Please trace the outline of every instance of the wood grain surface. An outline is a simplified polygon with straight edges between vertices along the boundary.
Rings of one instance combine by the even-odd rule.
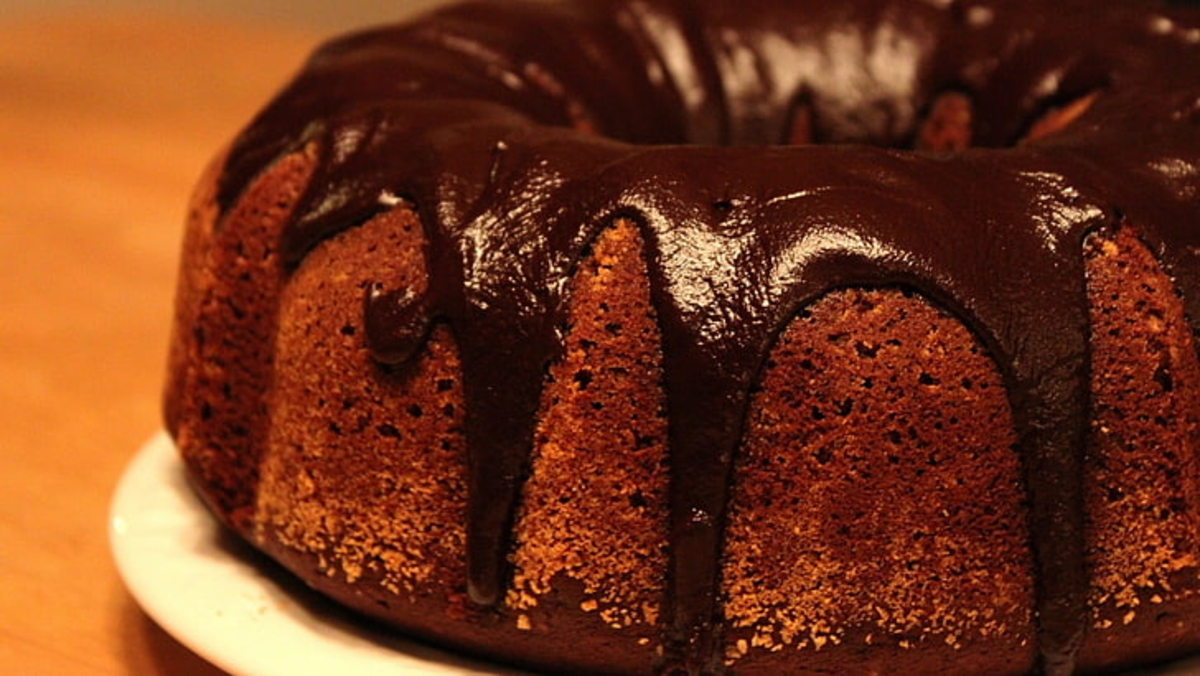
[[[159,401],[182,216],[191,185],[203,166],[298,65],[318,36],[273,27],[139,14],[116,14],[97,9],[84,13],[23,13],[0,23],[0,672],[29,674],[211,674],[217,671],[176,643],[143,614],[118,579],[108,548],[106,514],[114,485],[130,456],[160,425]]]

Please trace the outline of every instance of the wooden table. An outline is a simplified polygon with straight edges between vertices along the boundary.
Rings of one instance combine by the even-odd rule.
[[[130,456],[160,425],[159,400],[182,215],[191,185],[205,162],[297,66],[317,36],[267,27],[96,12],[90,14],[26,15],[0,20],[0,672],[28,674],[214,674],[216,670],[175,642],[143,614],[118,579],[108,548],[106,514],[114,485]]]

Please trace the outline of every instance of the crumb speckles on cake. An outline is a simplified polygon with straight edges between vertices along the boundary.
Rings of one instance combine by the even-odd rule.
[[[1193,335],[1171,281],[1129,224],[1110,232],[1094,232],[1085,247],[1093,342],[1093,412],[1089,445],[1088,504],[1089,560],[1093,582],[1091,608],[1095,628],[1132,624],[1141,614],[1136,609],[1144,603],[1160,604],[1192,593],[1192,585],[1174,585],[1181,574],[1194,581],[1200,576],[1200,565],[1195,514],[1200,502],[1200,471],[1195,454],[1200,447],[1200,372]]]
[[[220,216],[214,211],[193,206],[194,223],[188,236],[195,249],[187,252],[193,271],[181,278],[179,313],[176,335],[184,340],[172,357],[188,364],[187,372],[174,375],[170,388],[179,398],[168,410],[168,421],[191,472],[198,473],[202,496],[238,528],[249,528],[259,479],[259,460],[266,446],[267,413],[262,400],[271,377],[271,343],[277,324],[273,311],[285,276],[282,263],[273,245],[313,172],[311,147],[284,158],[249,187],[235,209]],[[209,271],[215,269],[226,271],[221,279]]]
[[[769,359],[760,390],[752,405],[727,534],[723,588],[731,643],[766,650],[824,650],[847,641],[868,645],[907,648],[934,641],[955,652],[971,639],[1004,637],[1021,641],[1032,632],[1032,573],[1022,506],[1024,498],[1008,402],[993,364],[963,325],[919,298],[895,291],[846,290],[816,301],[784,332]],[[771,506],[756,512],[742,505]],[[810,411],[811,415],[789,415],[792,410]],[[975,497],[989,494],[987,505]]]
[[[578,606],[613,629],[640,627],[647,637],[656,635],[664,586],[666,531],[666,431],[657,327],[651,314],[640,235],[635,225],[621,219],[601,233],[573,279],[564,358],[550,368],[533,454],[531,476],[526,484],[515,533],[514,584],[506,604],[525,610],[538,605],[541,597],[551,592],[560,576],[580,583],[584,597]]]
[[[465,460],[460,432],[461,395],[454,341],[445,329],[435,331],[422,355],[399,374],[373,363],[362,342],[361,311],[364,289],[377,282],[420,289],[425,282],[420,251],[420,229],[412,212],[402,207],[371,220],[348,237],[335,238],[320,245],[293,274],[280,320],[278,347],[291,357],[277,372],[269,399],[276,422],[270,444],[277,450],[264,462],[259,504],[259,538],[318,556],[318,567],[353,584],[367,577],[394,594],[423,593],[432,585],[441,589],[463,569],[465,490]],[[341,377],[350,372],[375,374],[367,380]],[[441,415],[413,415],[423,410],[440,411]],[[313,407],[324,411],[320,418],[308,414]]]

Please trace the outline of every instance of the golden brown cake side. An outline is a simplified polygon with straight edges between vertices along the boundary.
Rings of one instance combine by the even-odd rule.
[[[957,320],[918,297],[893,290],[850,290],[833,292],[805,309],[783,334],[772,351],[749,417],[726,535],[723,587],[728,657],[739,673],[784,673],[798,665],[828,664],[850,670],[872,669],[916,673],[1024,673],[1033,666],[1033,588],[1024,493],[1005,384],[984,349]]]
[[[264,400],[274,374],[274,344],[280,292],[286,273],[274,244],[313,171],[316,155],[304,151],[283,159],[254,183],[233,209],[223,215],[215,203],[220,161],[205,174],[190,210],[180,277],[165,406],[167,425],[182,450],[195,486],[214,512],[243,533],[252,524],[259,471],[271,424]]]
[[[578,607],[611,629],[629,633],[628,652],[641,655],[641,664],[654,664],[663,615],[667,538],[667,435],[659,334],[649,296],[641,235],[631,221],[619,220],[600,234],[573,277],[564,359],[550,366],[534,443],[530,480],[526,481],[514,536],[514,577],[507,604],[518,611],[518,626],[539,630],[528,614],[542,604],[540,598],[556,587],[569,589],[579,597]]]
[[[1095,232],[1085,244],[1092,337],[1092,411],[1087,464],[1087,505],[1090,578],[1090,634],[1080,658],[1086,668],[1111,669],[1135,665],[1140,655],[1177,656],[1200,649],[1200,635],[1195,618],[1200,616],[1200,409],[1200,371],[1195,340],[1173,282],[1138,237],[1135,224],[1123,224],[1113,232]]]

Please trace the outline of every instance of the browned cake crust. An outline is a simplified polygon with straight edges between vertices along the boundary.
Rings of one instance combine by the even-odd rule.
[[[313,156],[288,156],[261,178],[217,228],[209,183],[202,184],[187,234],[177,325],[168,392],[168,421],[201,496],[233,527],[319,589],[350,605],[428,638],[520,663],[535,655],[568,670],[650,671],[659,659],[666,544],[666,449],[659,339],[637,229],[619,218],[604,230],[573,277],[565,357],[547,373],[532,465],[516,527],[513,584],[499,609],[482,609],[466,600],[461,376],[454,337],[439,327],[414,365],[401,369],[381,366],[363,348],[361,302],[371,279],[420,288],[425,283],[420,222],[405,204],[321,244],[295,270],[285,269],[269,245],[311,172]],[[800,313],[776,342],[753,402],[735,482],[722,578],[726,657],[739,673],[843,673],[854,671],[1021,673],[1033,668],[1033,580],[1021,481],[1013,448],[1012,416],[995,366],[980,343],[954,317],[918,296],[896,288],[832,291]],[[1197,614],[1196,469],[1200,376],[1194,340],[1171,282],[1129,225],[1089,237],[1085,252],[1092,325],[1093,421],[1088,453],[1088,544],[1093,622],[1081,656],[1083,669],[1103,669],[1200,648],[1200,628],[1184,619]]]
[[[217,515],[241,532],[250,529],[254,520],[254,500],[269,420],[265,397],[273,375],[279,294],[285,278],[283,266],[271,243],[312,175],[315,159],[312,154],[286,157],[222,220],[215,201],[215,186],[223,160],[219,158],[204,176],[192,202],[184,241],[165,402],[165,419],[179,446],[197,455],[188,467],[197,483],[206,487],[200,494]]]
[[[1019,467],[1013,448],[1012,418],[1001,379],[984,351],[960,323],[922,299],[894,290],[850,290],[833,293],[809,307],[785,331],[773,352],[753,406],[726,538],[725,611],[731,626],[732,656],[748,655],[738,672],[761,663],[761,673],[781,673],[798,650],[853,654],[853,661],[834,658],[831,667],[890,669],[913,673],[937,671],[1024,672],[1032,666],[1032,573]]]
[[[1092,418],[1086,474],[1092,629],[1081,656],[1082,664],[1102,668],[1133,665],[1137,655],[1177,656],[1196,649],[1200,602],[1197,585],[1200,526],[1200,474],[1196,454],[1200,446],[1200,368],[1194,336],[1186,320],[1179,295],[1146,246],[1138,240],[1135,226],[1126,224],[1113,233],[1095,233],[1085,246],[1092,332]]]

